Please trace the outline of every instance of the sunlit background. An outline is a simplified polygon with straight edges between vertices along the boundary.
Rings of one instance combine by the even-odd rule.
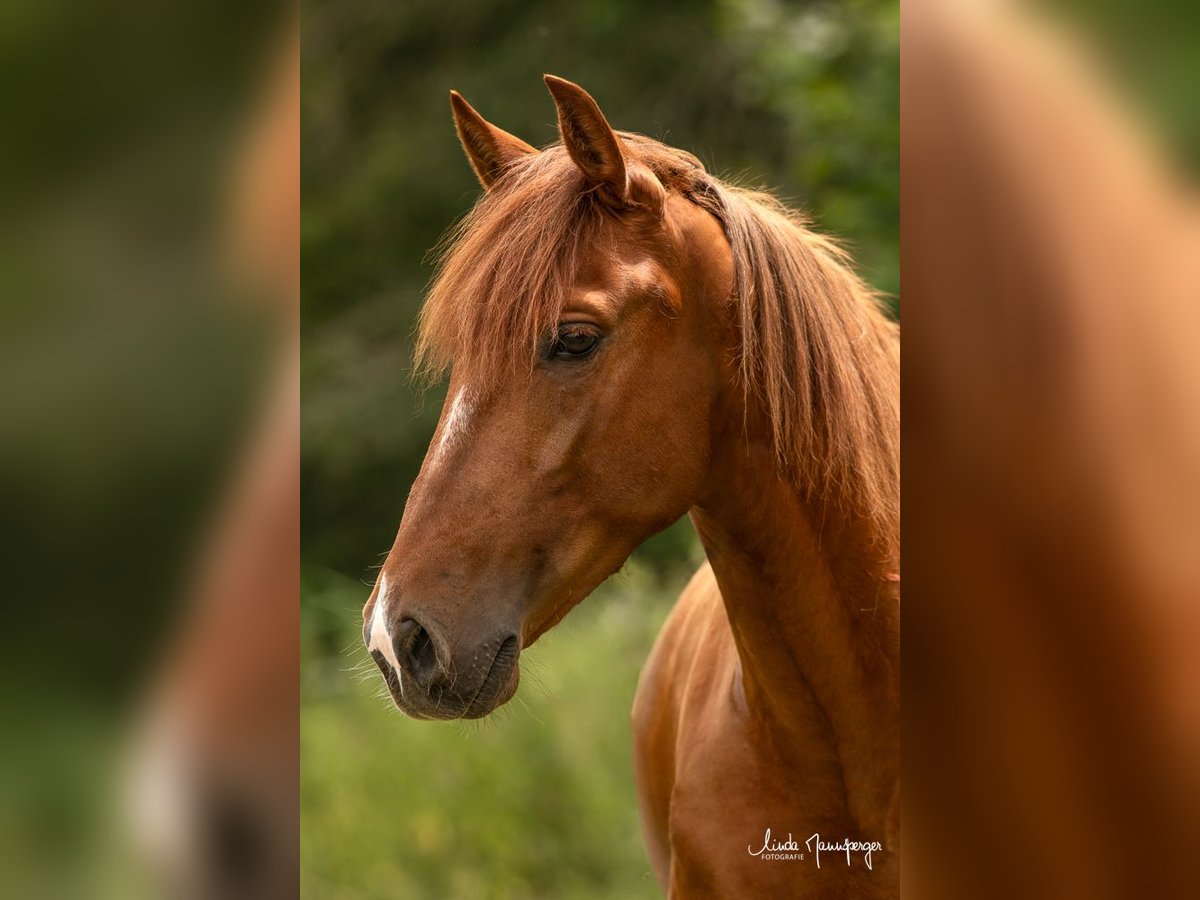
[[[480,190],[454,134],[447,92],[458,89],[485,117],[536,146],[556,140],[554,107],[540,77],[547,71],[575,81],[591,92],[615,127],[647,134],[698,155],[709,170],[743,182],[771,187],[848,243],[866,278],[899,301],[898,4],[890,0],[833,4],[722,0],[718,2],[393,2],[351,0],[305,6],[303,57],[303,273],[302,890],[310,898],[423,897],[647,898],[660,894],[642,847],[631,770],[629,714],[637,675],[665,614],[702,555],[687,520],[647,544],[619,574],[524,655],[520,696],[487,721],[468,725],[408,721],[390,706],[377,670],[361,646],[361,609],[388,548],[441,407],[441,389],[420,395],[410,382],[412,329],[432,269],[426,257],[444,230],[470,207]]]

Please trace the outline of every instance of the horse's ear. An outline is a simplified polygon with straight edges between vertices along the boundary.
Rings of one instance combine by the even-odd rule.
[[[592,97],[579,86],[569,81],[547,74],[544,79],[557,106],[559,130],[564,144],[572,159],[590,180],[600,187],[608,199],[620,206],[629,202],[629,185],[625,160],[616,135]]]
[[[513,161],[525,155],[538,153],[536,149],[520,139],[487,122],[458,92],[452,90],[450,94],[452,110],[457,133],[468,158],[484,188],[489,189]]]

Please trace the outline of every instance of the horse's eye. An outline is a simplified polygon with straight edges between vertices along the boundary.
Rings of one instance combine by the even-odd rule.
[[[561,325],[558,329],[552,351],[553,356],[561,358],[582,358],[588,356],[598,344],[600,335],[593,326],[579,323]]]

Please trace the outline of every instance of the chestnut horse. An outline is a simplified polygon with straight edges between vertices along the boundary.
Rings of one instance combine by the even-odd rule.
[[[539,151],[485,121],[455,92],[450,96],[459,137],[486,192],[449,241],[421,318],[417,363],[432,377],[450,370],[449,399],[364,616],[364,637],[399,709],[418,718],[482,717],[513,697],[519,678],[518,656],[623,563],[640,543],[690,511],[708,558],[675,607],[642,674],[633,711],[638,789],[650,859],[671,897],[890,896],[897,892],[899,728],[899,334],[837,246],[769,196],[736,189],[709,175],[693,156],[638,135],[613,131],[592,98],[572,82],[545,77],[557,107],[561,142]]]

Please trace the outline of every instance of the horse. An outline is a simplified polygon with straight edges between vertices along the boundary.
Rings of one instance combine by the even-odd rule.
[[[363,616],[363,638],[399,710],[418,719],[482,718],[514,696],[520,679],[519,655],[620,567],[640,543],[689,512],[708,558],[675,605],[641,674],[632,711],[636,780],[645,841],[656,877],[671,897],[892,897],[898,892],[899,757],[899,333],[876,294],[855,274],[846,251],[770,195],[735,187],[707,173],[697,157],[644,136],[612,129],[593,97],[573,83],[547,74],[561,139],[540,150],[484,120],[456,91],[450,97],[458,137],[485,192],[447,239],[418,324],[415,365],[431,381],[449,374],[447,402]]]

